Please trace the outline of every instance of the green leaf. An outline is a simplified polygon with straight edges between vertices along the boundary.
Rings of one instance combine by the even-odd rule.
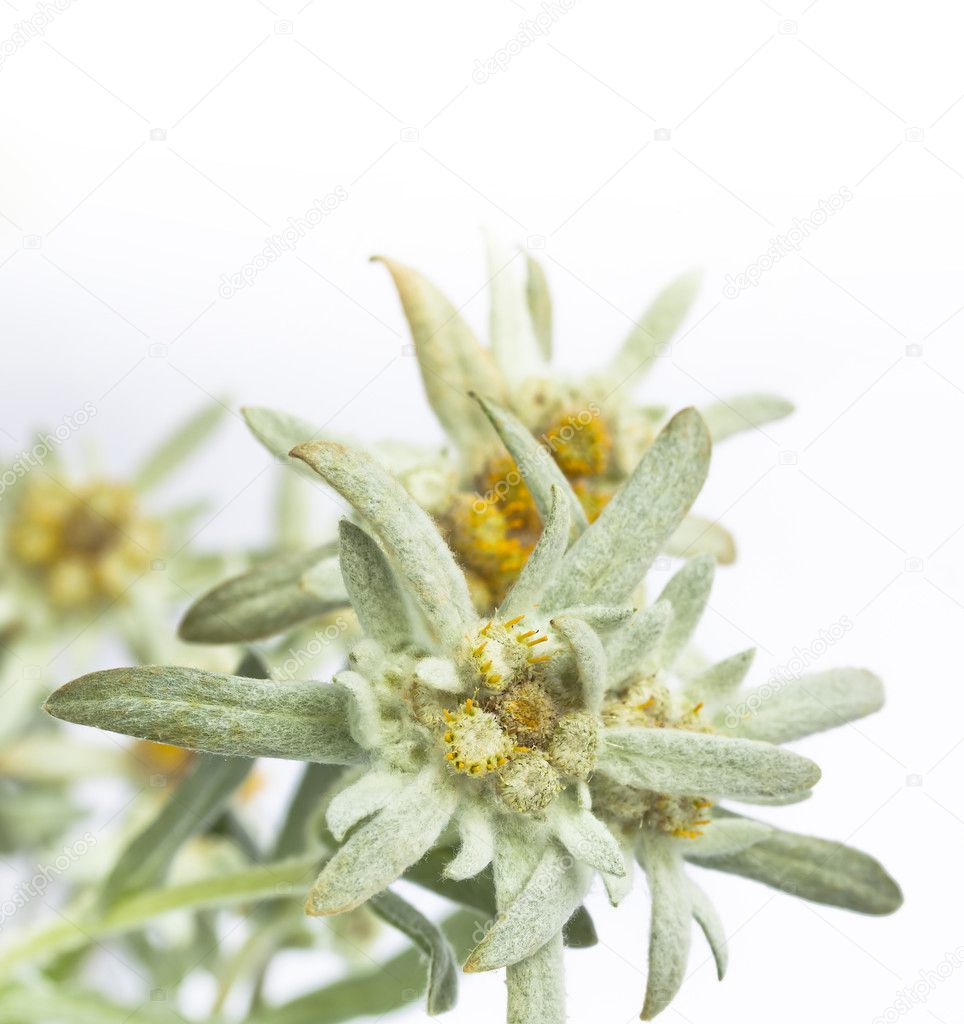
[[[526,289],[528,306],[533,327],[544,359],[548,361],[551,357],[552,351],[553,316],[551,298],[547,279],[542,265],[530,255],[527,255],[527,276]]]
[[[765,424],[785,417],[794,411],[794,404],[776,395],[753,393],[744,395],[735,396],[707,407],[701,411],[715,443],[740,432],[755,429]]]
[[[311,845],[308,833],[309,824],[320,806],[322,799],[344,770],[339,766],[310,763],[305,765],[299,784],[292,797],[284,820],[275,842],[272,859],[279,860],[304,853]]]
[[[252,759],[202,754],[195,760],[191,773],[179,783],[153,820],[128,843],[103,884],[100,897],[105,907],[114,903],[120,898],[162,882],[177,852],[190,837],[201,832],[212,823],[249,772],[253,764]]]
[[[572,855],[592,867],[616,877],[625,876],[626,870],[619,844],[611,832],[591,811],[577,806],[570,800],[558,800],[555,806],[555,814],[552,821],[556,834],[560,841]]]
[[[411,638],[411,628],[403,598],[389,562],[375,541],[365,531],[343,519],[339,525],[341,545],[340,552],[341,572],[349,598],[365,634],[390,650]]]
[[[111,936],[139,930],[159,916],[174,911],[192,911],[245,904],[256,901],[306,893],[318,862],[318,855],[314,855],[247,868],[177,885],[143,891],[125,898],[104,912],[89,912],[70,920],[64,919],[19,935],[16,943],[5,945],[0,952],[0,977],[6,977],[22,966],[39,962]]]
[[[609,374],[622,386],[633,387],[650,368],[655,358],[662,352],[685,318],[693,303],[700,283],[700,273],[690,272],[678,277],[660,292],[627,336],[621,349],[611,364]]]
[[[557,581],[545,594],[543,603],[546,608],[558,608],[577,603],[599,603],[618,604],[627,600],[643,578],[652,561],[678,526],[702,487],[709,466],[710,442],[705,425],[695,410],[685,409],[673,417],[644,455],[634,472],[592,525],[575,542],[566,555]]]
[[[344,692],[330,685],[318,683],[278,683],[177,667],[154,667],[113,669],[84,675],[53,692],[44,708],[55,718],[146,739],[219,754],[274,757],[339,764],[355,763],[364,755],[348,734]]]
[[[429,959],[427,1002],[427,1013],[433,1016],[451,1009],[455,1006],[458,996],[458,968],[452,948],[440,928],[409,903],[390,890],[386,890],[370,898],[368,905],[378,916],[408,937]]]
[[[807,900],[868,914],[880,915],[892,913],[899,908],[903,900],[900,888],[879,862],[869,855],[841,843],[774,829],[769,837],[739,852],[714,858],[701,858],[698,865],[753,879],[779,890]]]
[[[809,675],[790,681],[775,680],[756,689],[740,694],[738,707],[747,709],[740,717],[731,711],[721,712],[719,716],[728,733],[747,738],[783,743],[842,725],[878,711],[884,705],[884,690],[880,679],[869,671],[853,668],[842,668]]]
[[[547,520],[552,504],[552,488],[557,487],[565,497],[570,511],[571,527],[574,534],[579,534],[589,525],[584,509],[565,476],[547,448],[539,442],[515,415],[483,395],[476,394],[476,400],[492,424],[515,463],[532,495],[543,522]]]
[[[183,640],[205,643],[240,643],[273,636],[305,621],[347,606],[348,596],[341,578],[337,544],[327,544],[309,551],[283,555],[263,561],[250,570],[214,587],[193,604],[180,624],[179,635]],[[310,570],[314,570],[310,589],[303,578]],[[323,579],[317,572],[321,567],[324,571]]]
[[[401,264],[381,256],[373,258],[383,263],[392,275],[409,325],[428,401],[446,432],[464,454],[474,459],[480,450],[491,445],[491,431],[469,395],[473,390],[502,402],[506,399],[505,385],[489,351],[481,345],[463,319],[445,296],[423,276]]]
[[[683,982],[689,952],[692,913],[691,892],[682,861],[671,840],[641,830],[637,852],[640,863],[646,874],[651,896],[651,915],[649,933],[649,967],[645,1000],[640,1019],[651,1020],[670,1004]]]
[[[410,948],[375,970],[359,972],[334,982],[285,1004],[261,1010],[246,1020],[243,1024],[338,1024],[361,1017],[380,1018],[411,1003],[425,987],[426,973],[424,958],[419,950]],[[477,915],[460,911],[442,922],[442,929],[449,940],[460,953],[471,945],[473,932],[478,928]]]
[[[324,916],[352,910],[395,881],[432,846],[454,813],[457,802],[457,790],[431,768],[425,768],[388,806],[355,831],[324,867],[310,893],[306,910],[311,915]]]
[[[109,1000],[99,993],[60,984],[55,988],[34,981],[28,986],[0,990],[0,1018],[8,1024],[183,1024],[184,1019],[174,1006],[167,1007],[157,1002],[136,1006],[125,1005]]]
[[[148,456],[135,475],[132,485],[139,490],[148,490],[160,484],[198,449],[207,440],[228,410],[223,404],[207,405],[183,423]]]
[[[392,558],[397,571],[407,582],[422,614],[435,630],[443,644],[457,644],[468,624],[475,622],[477,617],[474,611],[465,578],[432,519],[411,497],[397,480],[368,455],[330,442],[314,442],[294,449],[292,454],[303,460],[345,498],[370,525]]]
[[[767,743],[671,728],[652,728],[629,726],[603,730],[598,769],[623,784],[664,793],[684,795],[718,795],[736,797],[770,796],[793,793],[812,787],[820,777],[819,767],[807,758]]]
[[[690,641],[705,608],[713,582],[716,562],[710,556],[702,555],[690,560],[669,580],[657,600],[668,602],[672,607],[673,615],[660,641],[659,652],[660,667],[671,668]]]

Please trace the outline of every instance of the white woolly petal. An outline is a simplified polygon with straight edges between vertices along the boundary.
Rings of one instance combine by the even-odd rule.
[[[464,576],[430,516],[414,501],[401,484],[369,455],[331,442],[309,442],[293,449],[291,454],[303,460],[348,501],[370,525],[392,558],[396,571],[405,579],[420,610],[435,630],[443,644],[456,644],[467,624],[474,623],[476,618]]]
[[[701,516],[688,514],[666,543],[665,553],[679,557],[690,558],[704,554],[712,556],[718,564],[730,564],[736,559],[736,546],[733,536],[719,523]]]
[[[372,685],[367,678],[354,671],[343,671],[334,676],[332,684],[347,692],[349,696],[347,703],[349,726],[352,737],[362,747],[369,750],[377,748],[385,737],[386,730],[383,726],[377,700]]]
[[[573,856],[598,870],[619,877],[626,873],[619,844],[607,827],[588,810],[578,807],[566,799],[556,801],[553,812],[552,823],[558,838]]]
[[[689,880],[690,894],[693,916],[700,927],[709,945],[716,964],[718,979],[722,981],[726,972],[728,960],[728,942],[722,923],[713,904],[703,890],[693,881]]]
[[[704,408],[701,412],[710,430],[714,443],[740,432],[752,430],[764,424],[783,418],[795,410],[793,404],[779,396],[762,393],[751,393],[743,395],[733,396]]]
[[[546,848],[538,864],[519,894],[503,911],[483,939],[470,955],[464,967],[466,972],[481,972],[514,964],[530,956],[561,933],[563,926],[582,901],[591,880],[591,872],[580,864],[573,864],[570,857],[553,844]]]
[[[568,551],[557,579],[544,595],[544,608],[552,610],[575,604],[618,604],[627,600],[644,576],[651,563],[682,520],[700,491],[708,470],[711,444],[706,426],[695,409],[685,409],[673,417],[644,455],[636,469],[590,528],[581,535]]]
[[[705,608],[712,584],[715,571],[715,561],[711,556],[702,555],[690,560],[669,580],[659,597],[659,601],[666,601],[672,606],[673,614],[671,621],[660,642],[659,651],[660,667],[670,668],[688,643]]]
[[[365,634],[387,648],[397,647],[412,635],[403,597],[388,560],[375,541],[363,530],[348,521],[339,523],[340,535],[340,575]]]
[[[883,685],[877,676],[863,669],[842,668],[810,675],[784,683],[776,681],[740,695],[739,706],[720,713],[721,724],[733,735],[782,743],[841,725],[878,711],[884,704]]]
[[[460,837],[460,851],[446,866],[443,873],[448,878],[460,880],[472,877],[484,869],[492,860],[495,847],[495,836],[487,814],[469,803],[459,811],[457,824]]]
[[[518,274],[517,261],[521,264],[525,262],[519,253],[510,251],[492,232],[486,232],[486,244],[490,291],[490,341],[496,362],[506,380],[519,381],[543,375],[547,369],[540,346],[535,334],[526,298],[525,286]]]
[[[573,491],[567,479],[547,449],[543,447],[516,416],[490,399],[479,389],[476,400],[490,421],[515,462],[532,496],[540,515],[545,523],[551,508],[551,492],[553,486],[557,486],[565,497],[570,513],[572,533],[578,534],[587,527],[588,521],[579,499]]]
[[[416,665],[415,674],[419,682],[432,688],[446,692],[460,693],[465,688],[458,675],[455,663],[448,659],[439,657],[427,657],[420,660]]]
[[[546,586],[556,573],[567,548],[571,525],[571,515],[569,506],[561,489],[556,483],[550,486],[551,502],[539,540],[499,609],[498,616],[527,612],[531,606],[538,603]]]
[[[329,915],[352,910],[392,883],[433,845],[450,819],[457,803],[457,791],[449,780],[433,769],[425,769],[384,809],[357,830],[334,855],[319,875],[308,897],[306,912],[313,915]]]
[[[551,626],[560,633],[569,645],[574,655],[577,673],[582,690],[583,706],[592,713],[598,714],[601,708],[605,692],[607,673],[606,656],[599,636],[589,625],[577,618],[566,616],[560,616],[551,620]]]
[[[624,341],[622,346],[610,365],[608,375],[623,388],[629,389],[642,378],[681,324],[693,303],[700,284],[700,273],[691,271],[681,275],[659,292],[651,304],[640,317]]]
[[[694,859],[731,854],[743,850],[768,837],[774,831],[769,825],[748,819],[734,818],[713,818],[709,825],[703,827],[703,835],[694,840],[682,840],[685,856]]]
[[[633,846],[628,839],[623,838],[619,842],[619,847],[623,862],[623,875],[616,875],[603,872],[602,876],[607,895],[612,906],[617,907],[632,890],[635,871],[635,860]]]
[[[335,839],[341,842],[348,831],[365,818],[384,808],[404,786],[404,778],[396,774],[377,770],[368,770],[356,781],[339,792],[329,803],[326,813],[326,822]]]
[[[605,637],[608,668],[608,686],[611,690],[617,688],[643,665],[659,645],[672,620],[673,610],[669,602],[659,602],[640,612],[623,628]]]
[[[683,692],[688,699],[715,702],[725,699],[739,688],[751,667],[755,654],[755,649],[751,648],[712,665],[695,676],[686,683]]]
[[[680,988],[683,980],[690,946],[692,909],[691,892],[682,861],[672,841],[643,832],[638,849],[640,862],[646,873],[651,895],[651,910],[649,952],[649,968],[644,1006],[641,1015],[642,1020],[650,1020],[667,1007]]]
[[[798,792],[811,787],[819,780],[820,770],[815,763],[795,753],[766,743],[669,728],[630,727],[607,728],[603,733],[599,754],[599,770],[621,783],[659,792],[684,795],[767,796]]]

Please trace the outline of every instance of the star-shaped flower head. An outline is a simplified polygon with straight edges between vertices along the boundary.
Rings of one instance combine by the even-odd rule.
[[[327,826],[340,844],[322,870],[307,900],[310,915],[347,912],[383,891],[434,847],[459,836],[459,851],[443,869],[457,885],[491,866],[499,914],[464,964],[468,972],[508,968],[509,1021],[563,1022],[562,931],[599,871],[615,903],[625,894],[636,857],[643,865],[654,898],[645,1017],[654,1016],[669,1002],[683,978],[692,915],[704,928],[723,966],[722,934],[710,903],[684,878],[684,857],[757,878],[813,898],[877,912],[894,908],[900,895],[876,861],[846,848],[789,835],[719,809],[720,798],[767,803],[801,798],[820,777],[815,763],[773,743],[877,710],[882,700],[879,682],[865,673],[830,674],[790,685],[754,718],[729,728],[717,710],[744,678],[750,656],[730,658],[674,690],[672,670],[706,603],[714,562],[704,555],[685,564],[651,607],[637,612],[630,603],[643,576],[696,497],[707,472],[711,439],[696,411],[684,410],[670,421],[595,523],[585,527],[572,516],[574,494],[553,470],[531,472],[526,481],[545,518],[539,541],[494,616],[478,615],[463,573],[431,518],[372,457],[331,442],[308,442],[293,451],[350,503],[358,520],[341,526],[341,564],[346,588],[366,634],[332,684],[272,684],[174,669],[116,670],[81,678],[52,695],[47,709],[68,720],[223,753],[293,757],[351,765],[343,787],[327,805]],[[833,863],[805,860],[834,851]]]
[[[406,315],[426,395],[450,443],[445,453],[389,441],[367,447],[435,518],[466,573],[476,607],[487,613],[499,604],[527,560],[539,536],[542,519],[539,506],[519,469],[517,449],[504,449],[490,421],[503,410],[537,441],[536,454],[553,462],[576,496],[570,512],[578,528],[594,520],[629,476],[667,418],[665,407],[636,404],[634,392],[685,320],[697,291],[698,275],[686,273],[663,290],[632,326],[621,348],[607,365],[579,378],[566,375],[551,365],[552,311],[546,278],[536,260],[506,251],[490,239],[489,268],[491,296],[490,345],[483,345],[452,303],[425,276],[393,260],[380,258],[392,275]],[[258,640],[343,606],[345,598],[336,570],[337,554],[322,545],[303,557],[265,564],[243,578],[226,582],[196,603],[182,625],[184,639],[211,642]],[[785,416],[793,409],[788,401],[769,394],[746,394],[714,402],[701,412],[715,441]],[[243,414],[256,437],[277,457],[291,464],[289,449],[307,438],[332,437],[325,428],[283,411],[251,406]],[[663,544],[669,553],[687,557],[706,552],[723,564],[735,558],[734,540],[719,523],[688,514]],[[276,597],[270,611],[249,598],[269,585]],[[522,258],[528,263],[525,282],[517,274]],[[493,405],[479,407],[472,394],[489,399]]]

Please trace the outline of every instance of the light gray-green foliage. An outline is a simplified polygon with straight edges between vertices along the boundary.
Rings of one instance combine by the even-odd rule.
[[[639,861],[645,872],[651,895],[651,917],[649,931],[649,965],[645,998],[641,1019],[650,1020],[667,1007],[679,989],[685,975],[691,935],[692,898],[688,880],[685,875],[681,859],[670,838],[649,834],[643,831],[637,849]]]
[[[338,544],[327,544],[303,553],[281,555],[266,560],[251,569],[216,586],[194,603],[181,622],[179,633],[184,640],[206,643],[236,643],[266,638],[310,619],[347,606],[348,595],[342,582],[338,566]],[[316,574],[313,587],[304,584],[305,573],[326,566],[324,578],[328,584],[326,593],[320,586],[322,578]]]
[[[637,613],[622,630],[606,638],[606,650],[608,669],[608,684],[610,689],[615,689],[630,675],[638,671],[641,666],[649,664],[651,655],[658,654],[661,642],[672,622],[673,610],[669,602],[659,601],[648,608]]]
[[[554,618],[550,623],[562,636],[569,645],[573,653],[577,675],[582,691],[582,703],[585,709],[598,715],[601,709],[606,687],[606,657],[601,640],[595,631],[583,621],[574,617],[563,615]]]
[[[703,421],[694,409],[686,409],[674,416],[642,458],[635,471],[593,524],[593,529],[583,533],[568,551],[557,580],[544,595],[544,605],[551,609],[579,603],[619,603],[627,600],[666,541],[680,523],[695,499],[706,477],[710,453],[710,440]]]
[[[107,670],[88,674],[58,689],[44,707],[55,718],[195,750],[252,757],[263,756],[343,764],[356,763],[363,754],[348,733],[345,694],[332,685],[316,683],[278,683],[184,668],[156,666]]]
[[[714,664],[699,673],[684,685],[684,694],[693,700],[722,701],[739,689],[754,660],[755,648],[751,648]]]
[[[582,505],[565,476],[548,449],[540,444],[524,424],[511,412],[477,392],[474,396],[515,462],[529,489],[541,517],[545,520],[551,508],[553,487],[558,488],[565,497],[570,510],[571,528],[574,534],[579,534],[587,527],[588,521]]]
[[[560,486],[553,484],[551,488],[551,498],[542,533],[527,561],[499,609],[500,616],[516,609],[523,611],[538,603],[545,588],[557,572],[568,545],[571,520],[570,506]]]
[[[553,315],[551,299],[548,282],[542,265],[531,255],[527,255],[526,297],[533,326],[543,357],[547,360],[552,356]]]
[[[794,411],[792,403],[778,396],[767,394],[754,393],[744,395],[734,396],[704,408],[701,412],[705,420],[715,443],[739,432],[757,428],[769,422],[783,418]]]
[[[219,402],[207,405],[183,423],[153,451],[147,457],[134,477],[133,484],[138,490],[148,490],[164,482],[185,461],[205,443],[228,411],[227,407]]]
[[[785,682],[773,682],[740,695],[738,703],[748,709],[734,724],[729,722],[730,712],[723,714],[728,730],[735,735],[777,743],[783,743],[845,724],[880,710],[884,702],[883,685],[877,676],[863,669],[844,668],[830,670]]]
[[[728,964],[728,942],[723,925],[712,902],[703,890],[693,881],[689,880],[689,891],[694,919],[700,927],[711,949],[716,966],[718,980],[723,980]]]
[[[311,915],[329,915],[353,909],[392,883],[433,845],[455,810],[456,800],[454,788],[439,785],[437,770],[428,767],[395,798],[391,804],[354,832],[323,869],[310,892],[306,908]]]
[[[427,398],[433,410],[449,436],[467,457],[474,459],[477,451],[488,443],[491,433],[485,419],[468,394],[473,391],[500,401],[506,399],[504,385],[489,350],[482,346],[449,300],[423,276],[410,268],[384,257],[375,257],[389,269],[399,294],[415,347]]]
[[[390,890],[386,890],[370,898],[369,905],[375,914],[407,936],[429,959],[427,998],[427,1011],[430,1016],[443,1013],[455,1007],[458,996],[458,968],[453,950],[442,930],[408,902]]]
[[[615,727],[605,730],[599,754],[599,770],[624,784],[663,793],[720,795],[737,798],[745,796],[769,796],[796,792],[814,786],[821,775],[818,766],[807,758],[767,743],[670,728]]]
[[[747,877],[801,898],[868,914],[889,914],[898,908],[903,900],[900,888],[878,861],[866,854],[843,844],[815,837],[773,829],[771,835],[740,852],[714,858],[700,858],[699,865]]]
[[[692,305],[698,290],[701,275],[697,272],[688,272],[678,277],[661,291],[633,327],[610,366],[609,373],[612,378],[627,387],[633,386],[647,371],[678,329]]]
[[[341,571],[349,598],[365,634],[390,649],[410,639],[411,630],[403,596],[400,591],[390,565],[375,541],[361,529],[345,519],[339,524],[341,545],[340,550]]]
[[[451,643],[475,616],[465,579],[431,519],[406,492],[403,487],[372,458],[334,443],[314,442],[294,449],[292,454],[303,460],[344,497],[373,528],[392,558],[397,569],[408,583],[421,612],[437,632],[443,643]]]
[[[673,615],[660,641],[659,650],[660,666],[670,669],[688,644],[705,609],[715,573],[715,562],[710,556],[702,555],[689,560],[668,582],[657,600],[668,602],[672,608]]]

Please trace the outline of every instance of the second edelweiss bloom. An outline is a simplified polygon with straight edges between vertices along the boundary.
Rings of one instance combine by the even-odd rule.
[[[805,798],[821,774],[813,761],[775,745],[876,711],[884,699],[878,679],[858,669],[827,672],[789,683],[765,701],[742,699],[756,713],[735,721],[726,711],[748,671],[752,652],[743,652],[684,679],[676,667],[707,602],[715,564],[709,555],[691,559],[671,578],[654,604],[637,610],[633,599],[651,563],[683,520],[705,480],[711,447],[706,424],[692,408],[673,416],[595,522],[587,524],[578,499],[554,460],[537,456],[538,442],[507,409],[478,399],[523,473],[544,526],[527,561],[492,616],[477,613],[463,572],[432,519],[397,480],[371,457],[329,441],[304,443],[292,451],[347,500],[358,519],[341,525],[340,562],[344,585],[365,634],[332,684],[264,685],[250,679],[166,668],[114,670],[77,679],[51,696],[47,710],[61,718],[221,753],[288,757],[345,765],[348,769],[326,807],[326,823],[336,846],[309,893],[307,911],[320,916],[350,911],[379,895],[432,850],[452,849],[443,873],[455,888],[490,870],[498,913],[463,965],[468,972],[507,968],[508,1024],[564,1023],[563,930],[579,911],[596,871],[615,905],[630,891],[634,862],[643,867],[652,899],[645,1020],[665,1009],[683,981],[694,919],[710,941],[721,977],[726,957],[724,933],[710,901],[683,871],[687,861],[756,879],[809,899],[870,913],[887,913],[900,904],[900,890],[874,859],[839,844],[789,833],[720,808],[720,799],[769,805]],[[117,700],[118,677],[124,679],[126,700]]]

